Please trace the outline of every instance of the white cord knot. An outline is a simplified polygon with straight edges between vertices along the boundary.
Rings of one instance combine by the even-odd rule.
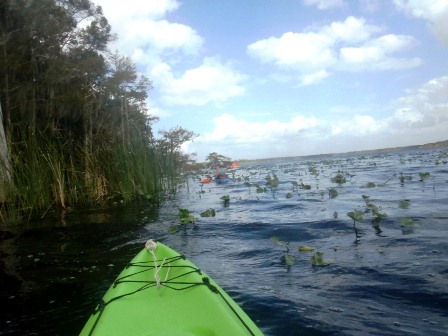
[[[158,259],[155,253],[155,251],[157,247],[157,243],[151,239],[146,242],[145,246],[146,248],[152,256],[153,258],[155,272],[154,275],[154,279],[158,288],[161,286],[161,281],[159,273],[161,270],[165,262],[166,258],[164,258],[160,266],[158,266]],[[165,282],[167,278],[169,273],[169,269],[166,275]]]
[[[152,252],[153,250],[154,252],[157,247],[157,243],[151,239],[150,239],[146,242],[145,246],[147,250],[151,252]]]

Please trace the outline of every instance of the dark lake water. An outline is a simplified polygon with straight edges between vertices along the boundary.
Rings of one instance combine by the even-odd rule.
[[[141,205],[104,211],[92,210],[68,214],[62,219],[47,218],[14,227],[2,227],[0,234],[0,302],[3,312],[0,316],[0,335],[77,335],[98,301],[127,262],[143,247],[147,239],[157,239],[184,254],[218,282],[243,308],[266,335],[448,335],[448,149],[426,151],[389,153],[370,156],[345,156],[320,159],[295,159],[242,166],[234,172],[234,180],[226,185],[208,184],[201,186],[197,175],[180,187],[176,196],[165,202],[160,208]],[[188,209],[197,220],[195,224],[179,225],[178,208]],[[326,265],[313,265],[312,256],[321,251]],[[266,187],[266,177],[278,177],[279,185],[275,188]],[[359,211],[363,218],[355,223],[346,213]],[[216,213],[216,217],[201,217],[201,213],[212,208]],[[341,185],[331,181],[339,175],[347,181]],[[298,251],[301,245],[312,247],[313,251]],[[329,188],[334,188],[339,195],[330,198]],[[267,190],[258,193],[255,184]],[[221,196],[230,196],[229,202],[222,201]],[[379,212],[381,219],[374,219]]]

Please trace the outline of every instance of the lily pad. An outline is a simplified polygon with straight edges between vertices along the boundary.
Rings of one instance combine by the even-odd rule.
[[[180,207],[179,212],[179,220],[180,224],[186,224],[193,223],[196,219],[195,217],[191,215],[189,210],[187,209],[181,209]]]

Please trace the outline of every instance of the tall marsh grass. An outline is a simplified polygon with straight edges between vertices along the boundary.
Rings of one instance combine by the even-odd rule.
[[[127,144],[117,141],[97,139],[92,140],[90,149],[82,148],[73,141],[53,134],[50,136],[40,133],[33,134],[25,133],[20,135],[21,141],[14,143],[11,148],[12,176],[11,182],[3,186],[6,196],[6,200],[0,207],[0,220],[4,222],[12,222],[23,220],[25,216],[43,216],[51,209],[65,209],[69,207],[106,205],[113,204],[117,202],[126,203],[136,198],[157,200],[162,187],[161,183],[164,175],[171,172],[163,171],[158,164],[157,152],[145,141],[131,141]]]

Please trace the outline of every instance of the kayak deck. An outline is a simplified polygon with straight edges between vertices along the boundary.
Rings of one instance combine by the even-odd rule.
[[[158,243],[153,255],[148,249],[144,249],[134,257],[108,290],[103,299],[82,330],[81,335],[171,335],[175,336],[188,335],[226,336],[231,335],[262,335],[261,331],[239,306],[232,300],[218,284],[187,259],[163,244]]]

